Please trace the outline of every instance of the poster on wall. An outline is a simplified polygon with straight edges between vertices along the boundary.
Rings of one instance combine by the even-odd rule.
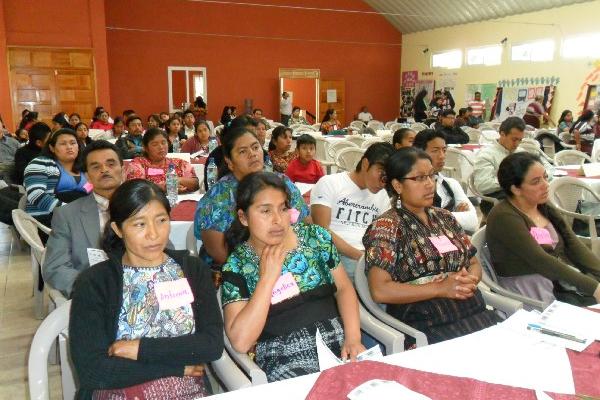
[[[335,89],[328,89],[326,92],[327,103],[337,103],[337,90]]]
[[[442,72],[437,74],[437,79],[436,77],[437,85],[437,89],[441,90],[445,90],[453,92],[456,86],[457,79],[458,75],[457,72]]]
[[[405,88],[413,88],[416,86],[418,79],[418,71],[414,70],[416,71],[406,71],[402,72],[402,86]]]
[[[535,93],[533,97],[539,94],[546,97],[547,106],[546,107],[548,110],[551,106],[554,93],[554,86],[539,86],[531,88],[525,87],[506,87],[501,88],[501,95],[499,98],[499,103],[497,106],[496,115],[499,120],[502,121],[510,116],[514,116],[523,117],[529,104],[534,100],[530,97],[532,93]]]

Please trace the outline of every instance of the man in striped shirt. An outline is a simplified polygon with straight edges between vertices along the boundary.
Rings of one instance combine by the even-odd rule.
[[[479,124],[483,122],[483,118],[485,113],[485,102],[481,100],[481,92],[474,92],[474,99],[468,102],[468,106],[472,108],[471,121],[474,123]]]

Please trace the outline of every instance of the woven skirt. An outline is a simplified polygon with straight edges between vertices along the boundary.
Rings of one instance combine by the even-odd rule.
[[[266,373],[268,381],[272,382],[304,375],[320,371],[316,347],[315,335],[318,328],[325,343],[335,355],[339,357],[343,346],[344,336],[343,326],[340,317],[317,322],[310,326],[300,329],[289,334],[257,342],[255,363]]]

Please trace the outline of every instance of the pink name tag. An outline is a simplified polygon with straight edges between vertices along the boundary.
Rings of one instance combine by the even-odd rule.
[[[289,211],[290,217],[290,221],[293,225],[294,224],[297,222],[300,215],[300,212],[295,208],[291,208],[287,211]]]
[[[86,182],[83,187],[84,189],[87,193],[91,193],[92,192],[94,187],[92,183],[90,182]]]
[[[272,293],[271,304],[276,304],[290,298],[297,296],[300,292],[299,288],[291,272],[288,272],[279,277],[273,288]]]
[[[428,238],[438,251],[441,255],[442,254],[452,251],[457,251],[458,249],[449,239],[447,236],[444,235],[440,236],[433,236]]]
[[[535,227],[531,227],[533,228],[530,228],[530,232],[531,236],[535,239],[538,244],[543,245],[545,244],[552,245],[553,243],[551,236],[548,230],[544,228]]]
[[[154,291],[159,304],[159,308],[161,311],[166,310],[176,309],[191,303],[194,301],[194,297],[188,282],[184,277],[175,281],[159,282],[155,283]]]
[[[157,176],[164,175],[165,173],[163,169],[157,168],[148,168],[147,173],[148,176]]]

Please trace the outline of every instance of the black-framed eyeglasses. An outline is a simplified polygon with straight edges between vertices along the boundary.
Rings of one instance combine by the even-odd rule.
[[[432,173],[434,174],[425,175],[421,175],[413,177],[405,177],[400,179],[403,180],[411,180],[415,182],[421,183],[425,183],[428,179],[432,181],[434,183],[436,182],[438,178],[438,174]]]

